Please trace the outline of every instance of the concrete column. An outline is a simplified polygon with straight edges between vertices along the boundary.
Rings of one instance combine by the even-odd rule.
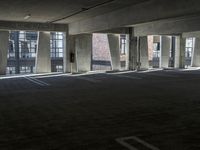
[[[109,34],[108,35],[108,39],[110,51],[111,57],[112,70],[119,70],[121,69],[120,58],[120,39],[119,35]]]
[[[50,49],[50,32],[39,32],[38,39],[37,55],[36,58],[36,73],[50,73],[51,71],[51,66]]]
[[[80,34],[82,35],[77,35],[75,38],[75,47],[76,55],[77,71],[80,72],[86,72],[91,71],[91,67],[92,51],[92,34]]]
[[[126,38],[126,62],[125,66],[126,64],[125,70],[129,70],[129,51],[130,45],[129,47],[130,41],[130,37],[127,33]]]
[[[185,49],[186,39],[181,36],[177,36],[176,39],[175,54],[175,63],[174,67],[177,68],[185,68]]]
[[[69,38],[69,52],[67,57],[69,58],[67,62],[69,62],[67,64],[69,65],[67,65],[69,70],[68,71],[72,73],[77,73],[78,72],[77,63],[77,52],[75,46],[75,42],[76,36],[72,35],[70,35]],[[70,55],[73,54],[74,56],[74,62],[70,62]]]
[[[69,47],[70,41],[68,40],[70,40],[68,32],[63,33],[64,35],[64,44],[63,59],[63,71],[64,73],[71,72],[70,63],[70,50],[69,52],[70,45]]]
[[[140,50],[140,62],[139,60],[140,64],[140,69],[149,69],[149,65],[148,54],[148,40],[147,36],[143,37],[140,37],[140,42],[139,46]]]
[[[7,62],[7,57],[9,46],[9,31],[0,31],[0,75],[4,75],[6,74]]]
[[[137,50],[137,37],[134,36],[134,29],[131,29],[129,35],[130,33],[129,48],[129,70],[136,70],[137,68],[137,59],[138,55]]]
[[[171,47],[171,37],[167,36],[161,36],[161,51],[160,64],[160,68],[168,68],[169,66],[170,49]]]
[[[195,42],[194,49],[192,55],[192,62],[191,63],[192,67],[200,67],[200,37],[196,38],[195,37]]]

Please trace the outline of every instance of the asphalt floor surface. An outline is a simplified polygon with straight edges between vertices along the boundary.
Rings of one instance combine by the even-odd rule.
[[[133,136],[137,137],[154,146],[162,150],[200,150],[200,71],[180,71],[168,70],[166,71],[144,72],[110,73],[106,73],[70,76],[69,75],[46,77],[28,77],[5,79],[0,79],[0,150],[128,150],[115,141],[119,138]]]

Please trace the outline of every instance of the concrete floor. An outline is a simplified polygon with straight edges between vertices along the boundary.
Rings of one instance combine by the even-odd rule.
[[[0,80],[0,149],[3,150],[126,150],[128,149],[116,142],[116,138],[135,136],[152,145],[162,150],[199,150],[200,148],[200,87],[200,71],[155,71],[157,72],[140,73],[130,72],[123,74],[97,74],[82,76],[63,76],[47,78],[39,77],[8,79]],[[134,146],[141,150],[149,150],[148,148],[139,148],[136,142]]]

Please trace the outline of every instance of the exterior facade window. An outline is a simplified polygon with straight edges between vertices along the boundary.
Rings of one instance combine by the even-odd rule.
[[[7,67],[7,74],[15,74],[15,67]]]
[[[33,71],[35,67],[31,66],[20,66],[20,73],[23,74],[29,73],[33,73],[35,71]]]
[[[126,55],[126,35],[120,35],[120,51],[121,55]]]
[[[52,33],[51,34],[51,42],[50,40],[51,46],[51,57],[54,58],[62,58],[63,56],[64,43],[63,40],[63,33],[59,32],[54,32]]]
[[[37,36],[38,36],[37,32],[30,32],[20,31],[19,34],[19,53],[20,53],[19,57],[24,59],[29,58],[34,58],[36,57],[37,41]]]
[[[14,40],[9,40],[9,45],[8,58],[15,58],[15,49]]]
[[[186,44],[185,57],[187,58],[191,58],[192,57],[192,53],[194,48],[194,43],[195,39],[193,38],[187,38],[186,40]]]
[[[9,46],[8,53],[8,57],[7,74],[17,74],[34,73],[35,71],[35,62],[37,46],[38,34],[37,32],[16,31],[11,31],[10,33]],[[51,60],[52,68],[52,72],[62,72],[63,70],[63,52],[64,46],[63,37],[63,33],[53,32],[55,33],[51,33],[51,49],[50,47],[52,59]]]
[[[56,71],[58,72],[62,72],[63,70],[63,66],[61,65],[56,65]]]
[[[160,58],[160,43],[154,43],[153,46],[153,58]]]
[[[62,32],[53,32],[52,31],[50,40],[51,50],[50,48],[51,54],[51,64],[52,72],[63,72],[63,60],[64,44],[64,36]]]

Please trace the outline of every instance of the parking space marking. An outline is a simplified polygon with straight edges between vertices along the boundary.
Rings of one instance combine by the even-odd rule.
[[[43,86],[49,86],[51,85],[47,83],[34,78],[30,77],[26,77],[28,76],[24,77],[26,79],[38,85]]]
[[[151,150],[160,150],[160,149],[146,142],[135,136],[130,136],[132,137],[127,137],[117,138],[116,141],[121,145],[129,149],[130,150],[140,150],[138,148],[133,145],[132,145],[125,141],[129,140],[133,140],[138,143]]]

